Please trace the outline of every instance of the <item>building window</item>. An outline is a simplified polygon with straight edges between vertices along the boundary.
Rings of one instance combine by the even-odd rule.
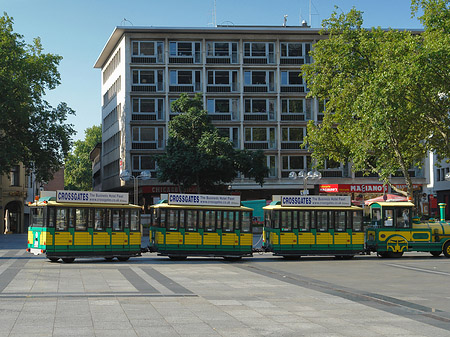
[[[155,143],[157,148],[163,148],[164,142],[164,127],[146,127],[132,127],[132,141],[142,143]]]
[[[201,60],[201,46],[200,42],[190,42],[174,41],[170,41],[169,44],[169,53],[170,57],[193,57],[195,63],[199,63]]]
[[[170,70],[170,85],[175,86],[181,85],[182,86],[193,86],[195,91],[200,91],[201,89],[201,72],[200,70],[196,71],[190,70]]]
[[[277,175],[276,156],[272,155],[268,155],[270,156],[267,156],[267,166],[269,169],[268,177],[271,178],[276,178],[277,176]]]
[[[132,170],[135,171],[142,172],[140,171],[146,170],[155,171],[156,169],[156,163],[152,156],[146,155],[133,155],[132,158]]]
[[[303,85],[303,81],[301,76],[301,72],[299,71],[282,71],[281,74],[281,85]]]
[[[220,136],[228,138],[233,144],[234,149],[235,148],[239,148],[240,147],[239,136],[239,128],[233,127],[222,127],[224,128],[219,127],[217,128],[220,135]]]
[[[132,56],[149,57],[156,57],[156,62],[163,62],[164,48],[164,41],[132,41]]]
[[[274,99],[245,99],[244,102],[244,112],[247,114],[267,114],[269,120],[273,120],[275,119],[276,111],[276,100]]]
[[[133,84],[150,85],[154,85],[155,83],[155,71],[153,70],[133,70]]]
[[[208,71],[208,85],[229,85],[230,83],[230,72],[228,71]]]
[[[10,182],[11,186],[20,186],[20,167],[19,165],[15,165],[11,167],[10,176]]]
[[[237,49],[238,43],[236,42],[218,42],[208,41],[206,44],[207,53],[207,57],[222,58],[227,58],[231,57],[231,63],[237,63]]]
[[[273,148],[275,145],[275,128],[267,128],[253,127],[249,127],[244,129],[245,141],[248,142],[270,142],[270,148]]]
[[[303,53],[303,44],[301,43],[295,43],[289,42],[291,43],[281,43],[280,45],[281,53],[281,57],[302,57]]]
[[[282,135],[282,141],[285,142],[303,142],[304,132],[304,128],[282,127],[281,131]]]
[[[152,114],[156,115],[157,120],[164,120],[164,99],[160,98],[156,99],[157,98],[132,98],[132,112],[135,114]]]
[[[310,157],[308,156],[282,156],[282,169],[283,171],[302,170],[306,170],[310,165]]]

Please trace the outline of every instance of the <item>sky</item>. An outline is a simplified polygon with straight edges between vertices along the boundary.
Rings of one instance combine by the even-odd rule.
[[[282,26],[283,16],[288,15],[287,24],[294,26],[305,20],[315,28],[319,28],[322,21],[330,16],[338,5],[337,12],[347,12],[353,7],[363,12],[364,27],[401,28],[423,28],[417,18],[411,18],[410,0],[311,0],[311,23],[309,12],[309,0],[215,0],[147,0],[6,0],[0,0],[0,16],[5,12],[14,19],[14,32],[21,34],[27,43],[31,43],[34,38],[40,37],[45,52],[59,55],[63,57],[58,69],[61,75],[61,84],[55,89],[48,92],[45,99],[55,108],[60,102],[65,102],[76,112],[76,116],[70,116],[68,122],[72,124],[77,132],[73,140],[84,139],[86,128],[101,124],[101,71],[92,67],[116,26],[193,27],[210,27],[214,26],[213,11],[216,2],[216,24],[241,25],[265,25]]]

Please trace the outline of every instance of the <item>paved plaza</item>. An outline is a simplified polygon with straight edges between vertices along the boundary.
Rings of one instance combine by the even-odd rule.
[[[36,257],[26,252],[26,235],[0,235],[0,337],[34,336],[269,336],[450,336],[450,309],[449,300],[450,260],[443,257],[435,259],[425,254],[415,254],[399,259],[379,259],[374,256],[359,256],[349,261],[318,257],[304,258],[298,261],[287,261],[267,254],[245,259],[239,262],[227,262],[222,259],[191,258],[185,261],[174,261],[148,253],[139,258],[133,258],[126,262],[106,262],[101,259],[78,259],[72,264],[53,263],[42,257]]]

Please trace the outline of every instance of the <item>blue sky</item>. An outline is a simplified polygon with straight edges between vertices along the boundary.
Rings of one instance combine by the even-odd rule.
[[[49,92],[46,99],[54,106],[61,102],[65,102],[76,111],[76,116],[69,119],[78,132],[74,139],[84,139],[84,130],[89,127],[101,124],[101,117],[100,70],[92,67],[115,27],[125,25],[150,26],[203,27],[212,26],[212,14],[215,0],[135,0],[129,1],[119,0],[0,0],[0,9],[1,15],[5,12],[14,19],[14,31],[24,36],[25,41],[30,42],[36,37],[40,36],[45,52],[57,54],[63,57],[59,67],[61,75],[61,85],[56,89]],[[216,0],[216,23],[243,25],[283,25],[283,15],[288,14],[288,25],[298,25],[301,17],[309,22],[309,0]],[[354,7],[364,12],[364,27],[379,26],[385,28],[422,28],[420,23],[416,18],[410,19],[410,0],[312,0],[312,27],[319,27],[322,20],[329,17],[336,5],[345,12]]]

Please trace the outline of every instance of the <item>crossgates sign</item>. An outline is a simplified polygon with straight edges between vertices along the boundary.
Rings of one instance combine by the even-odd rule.
[[[351,206],[351,200],[350,196],[301,196],[295,195],[297,196],[281,196],[281,206],[303,206],[312,207],[316,206],[329,207],[333,206],[340,207],[346,207]]]
[[[195,194],[179,194],[169,193],[168,203],[171,205],[186,205],[209,206],[240,206],[240,196],[232,195],[217,195]]]
[[[57,202],[87,203],[100,203],[123,204],[128,204],[129,200],[129,196],[128,193],[110,192],[81,191],[58,190],[56,194],[56,198]]]

